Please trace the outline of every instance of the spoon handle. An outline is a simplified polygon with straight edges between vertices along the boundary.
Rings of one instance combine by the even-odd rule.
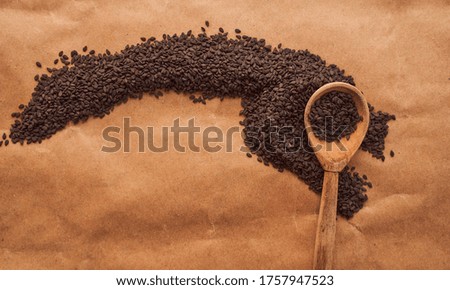
[[[333,257],[333,252],[335,244],[336,220],[338,189],[339,172],[335,172],[325,171],[318,220],[318,225],[316,234],[313,269],[318,270],[327,270],[332,269]]]

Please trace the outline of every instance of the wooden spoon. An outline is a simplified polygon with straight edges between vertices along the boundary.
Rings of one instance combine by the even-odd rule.
[[[333,257],[333,252],[335,244],[336,220],[338,189],[339,172],[345,167],[360,146],[364,138],[368,128],[370,117],[368,106],[364,96],[357,88],[349,84],[340,82],[333,82],[323,86],[316,91],[309,100],[305,108],[304,121],[310,144],[314,151],[321,165],[325,171],[324,176],[317,230],[314,253],[314,260],[313,269],[332,269]],[[328,142],[319,140],[312,131],[309,116],[312,106],[318,99],[332,91],[338,91],[351,95],[359,114],[363,119],[357,124],[357,128],[352,134],[349,140],[343,137],[340,141]]]

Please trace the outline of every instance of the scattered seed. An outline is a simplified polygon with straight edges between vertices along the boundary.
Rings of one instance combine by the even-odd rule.
[[[206,20],[205,23],[206,27],[209,27],[210,24],[208,20]]]
[[[390,156],[393,157],[395,156],[395,154],[393,150],[390,151]]]
[[[39,68],[43,67],[41,66],[43,65],[39,62],[36,62],[36,66]]]
[[[49,73],[35,76],[37,83],[30,100],[21,113],[15,112],[15,120],[10,129],[10,140],[14,143],[39,143],[51,137],[71,123],[77,124],[92,118],[101,118],[110,113],[118,105],[130,99],[141,99],[145,92],[160,98],[164,89],[191,94],[198,92],[205,97],[189,97],[193,102],[205,104],[207,100],[217,97],[222,101],[227,96],[241,96],[244,133],[244,141],[251,153],[258,156],[257,160],[280,171],[285,169],[291,171],[305,182],[316,194],[321,192],[324,172],[312,150],[295,148],[299,146],[307,146],[302,138],[304,125],[301,113],[313,92],[326,83],[340,81],[355,85],[353,78],[335,65],[327,65],[324,60],[306,50],[274,49],[264,40],[244,35],[236,35],[236,39],[230,39],[221,27],[220,33],[209,36],[205,34],[195,35],[191,31],[177,35],[163,35],[162,39],[151,38],[146,42],[128,46],[113,55],[107,49],[105,54],[96,54],[92,49],[87,56],[72,52],[66,60],[62,51],[59,55],[64,66]],[[351,168],[346,167],[339,175],[339,195],[337,211],[342,216],[349,218],[361,209],[367,198],[364,192],[373,186]],[[385,138],[388,133],[387,123],[396,117],[376,110],[369,104],[370,116],[369,130],[360,148],[378,159],[384,160]],[[327,105],[320,106],[322,113],[316,111],[316,117],[332,115],[337,102],[340,108],[349,108],[353,105],[348,99],[339,96],[330,104],[331,112],[323,112]],[[356,117],[352,112],[340,113],[337,109],[336,114],[341,114],[354,118],[349,120],[341,116],[342,121],[349,124],[355,123]],[[272,133],[274,128],[294,128],[278,137]]]
[[[246,156],[250,158],[252,157],[252,154],[248,152],[247,154],[246,152]]]
[[[241,34],[241,30],[239,29],[235,29],[235,33],[239,34],[240,32]]]

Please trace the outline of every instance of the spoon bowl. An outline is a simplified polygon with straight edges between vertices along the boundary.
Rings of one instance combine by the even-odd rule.
[[[305,108],[304,122],[311,147],[315,150],[315,154],[325,171],[340,172],[347,165],[351,158],[360,146],[364,138],[368,128],[370,118],[370,114],[366,100],[361,91],[349,84],[341,82],[333,82],[320,87],[312,96],[309,100]],[[351,135],[350,139],[343,138],[338,141],[328,142],[321,140],[314,135],[309,118],[312,106],[318,99],[334,90],[348,94],[352,97],[359,115],[362,117],[362,121],[357,124],[357,128]]]

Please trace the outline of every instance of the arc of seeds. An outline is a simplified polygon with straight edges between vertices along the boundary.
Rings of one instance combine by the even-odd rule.
[[[171,90],[191,95],[199,91],[204,95],[199,99],[193,97],[193,102],[202,103],[214,97],[241,97],[245,143],[253,154],[259,155],[257,160],[267,165],[271,164],[280,171],[290,170],[306,183],[316,194],[321,192],[323,171],[313,152],[309,150],[307,138],[302,133],[304,129],[303,116],[306,103],[315,90],[328,82],[341,81],[354,85],[353,77],[347,75],[334,64],[328,65],[318,56],[308,51],[277,47],[273,49],[265,40],[238,34],[233,39],[221,28],[219,33],[212,35],[201,33],[195,36],[191,31],[171,36],[164,34],[160,41],[154,37],[142,38],[142,43],[127,46],[121,51],[113,54],[108,50],[104,53],[98,53],[85,47],[82,54],[72,50],[70,57],[62,52],[58,54],[62,67],[48,69],[49,74],[36,75],[37,84],[28,105],[20,105],[20,111],[12,114],[15,120],[10,129],[11,143],[39,143],[65,128],[68,123],[85,121],[90,117],[101,118],[110,113],[114,107],[131,99],[141,99],[146,92],[160,98],[163,94],[161,90]],[[340,175],[338,213],[345,217],[350,217],[361,208],[367,199],[366,186],[371,187],[371,183],[347,167]],[[395,116],[371,108],[370,128],[361,147],[377,158],[383,159],[384,139],[388,132],[387,122]],[[279,131],[277,137],[270,138],[274,130]],[[342,98],[343,106],[349,100]],[[236,28],[236,33],[242,32]]]

